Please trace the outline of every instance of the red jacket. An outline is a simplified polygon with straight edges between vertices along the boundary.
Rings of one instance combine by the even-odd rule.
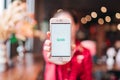
[[[46,63],[45,71],[44,80],[92,80],[92,62],[90,52],[86,49],[80,46],[80,42],[77,42],[76,50],[73,57],[72,58],[70,62],[64,65],[57,65],[53,64],[48,61],[46,55],[45,57],[45,52],[43,52],[43,53]],[[81,54],[84,58],[82,60],[81,56]]]

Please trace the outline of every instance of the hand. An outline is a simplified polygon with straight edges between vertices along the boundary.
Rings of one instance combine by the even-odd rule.
[[[46,53],[48,59],[49,57],[50,59],[51,52],[50,54],[51,49],[51,45],[50,36],[50,32],[47,32],[47,39],[44,44],[44,47],[43,48]]]
[[[46,55],[48,59],[51,57],[51,52],[50,54],[51,50],[51,45],[50,36],[50,32],[47,32],[47,39],[44,44],[44,47],[43,48],[46,53],[45,55]],[[71,47],[72,53],[72,57],[74,54],[76,45],[74,44],[72,44]]]

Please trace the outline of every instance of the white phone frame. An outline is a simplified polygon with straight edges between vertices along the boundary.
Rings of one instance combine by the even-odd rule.
[[[70,49],[71,54],[70,52],[70,56],[50,56],[49,60],[54,63],[57,64],[61,65],[59,64],[65,64],[71,60],[72,54],[71,50]],[[52,31],[51,28],[51,24],[54,23],[63,23],[61,24],[65,23],[69,23],[70,25],[70,31],[71,29],[71,20],[67,18],[51,18],[50,21],[50,33]],[[71,39],[70,40],[70,46],[71,44]],[[71,38],[71,34],[70,33],[70,38]],[[52,36],[51,34],[50,41]],[[52,44],[52,43],[51,42],[51,44]],[[52,52],[51,53],[52,55]]]

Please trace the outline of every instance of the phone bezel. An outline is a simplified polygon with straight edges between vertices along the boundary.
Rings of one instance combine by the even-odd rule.
[[[70,61],[72,56],[72,53],[69,54],[71,55],[67,56],[50,56],[50,61],[51,61],[57,64],[64,64]],[[51,18],[50,21],[50,33],[52,31],[51,28],[51,24],[70,24],[71,26],[71,20],[67,18]],[[52,36],[51,34],[50,41],[52,37]],[[70,46],[71,44],[71,39],[70,40]],[[70,29],[71,31],[71,27],[70,25]],[[71,37],[71,33],[70,36]],[[71,50],[69,51],[71,52]],[[52,44],[52,43],[51,42],[51,44]],[[52,54],[52,53],[51,52],[51,54]]]

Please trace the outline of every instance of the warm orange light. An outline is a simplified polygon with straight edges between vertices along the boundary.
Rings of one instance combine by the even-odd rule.
[[[111,17],[110,16],[106,16],[105,19],[106,22],[110,22],[111,21]]]
[[[120,19],[120,13],[116,13],[115,15],[117,19]]]
[[[91,12],[91,17],[93,18],[97,18],[97,13],[95,12]]]
[[[118,30],[120,30],[120,24],[118,24],[117,27]]]
[[[91,21],[92,19],[90,15],[86,15],[85,19],[88,21]]]
[[[107,8],[104,6],[101,7],[101,12],[106,13],[107,12]]]
[[[84,24],[88,23],[87,22],[85,18],[83,16],[81,19],[81,23]]]
[[[104,21],[101,17],[100,19],[99,17],[98,22],[100,25],[104,24]]]

